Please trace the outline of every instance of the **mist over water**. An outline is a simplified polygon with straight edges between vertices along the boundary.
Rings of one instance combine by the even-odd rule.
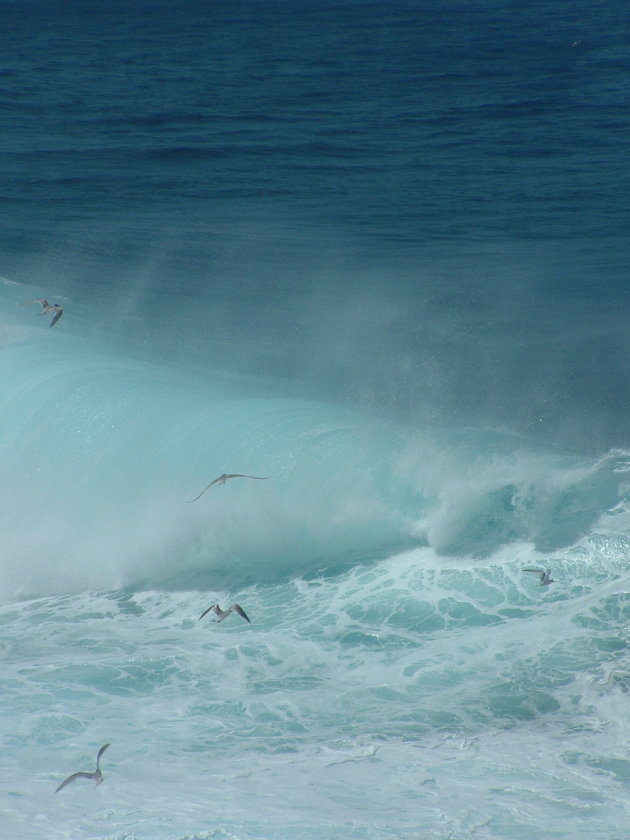
[[[616,105],[616,85],[624,60],[623,11],[561,3],[537,16],[510,4],[487,3],[487,24],[466,4],[427,8],[404,4],[390,8],[350,3],[332,6],[302,2],[295,10],[279,3],[187,9],[173,38],[171,4],[153,3],[120,15],[92,3],[71,3],[38,25],[45,4],[3,4],[18,37],[7,59],[4,94],[12,103],[4,169],[10,196],[2,274],[69,298],[78,317],[149,357],[285,379],[301,392],[384,411],[398,420],[494,424],[599,453],[628,442],[622,406],[628,398],[626,191],[624,119]]]
[[[0,168],[4,209],[0,243],[0,744],[0,835],[21,840],[311,840],[568,838],[623,840],[628,816],[627,658],[630,441],[628,437],[628,117],[624,107],[627,13],[621,4],[561,2],[535,9],[510,3],[310,2],[63,4],[0,1],[6,44],[0,76]],[[102,786],[81,780],[53,793],[70,772],[93,769],[97,749],[106,742]],[[233,614],[219,625],[202,611],[241,603],[252,624]],[[52,328],[32,299],[60,303],[64,314]],[[269,477],[262,481],[235,479],[199,492],[224,471]],[[551,568],[553,585],[541,587],[529,567]]]
[[[164,254],[164,244],[148,240],[133,258],[112,244],[119,233],[114,226],[103,241],[92,242],[94,253],[81,253],[75,266],[66,256],[40,267],[26,257],[10,276],[37,280],[32,294],[44,294],[49,286],[71,303],[72,330],[144,359],[278,380],[285,392],[332,401],[380,413],[405,424],[447,422],[452,425],[471,423],[516,431],[547,442],[599,454],[629,442],[622,408],[627,398],[628,352],[625,332],[627,295],[621,271],[615,268],[595,291],[587,286],[586,274],[602,277],[599,261],[584,262],[565,244],[537,244],[534,255],[520,244],[494,243],[492,248],[466,248],[464,255],[439,253],[431,246],[423,256],[398,255],[390,248],[336,240],[328,230],[309,230],[297,245],[283,229],[277,242],[268,243],[261,229],[230,236],[217,253],[206,245],[196,259],[181,252],[182,244],[174,241],[175,253]],[[602,248],[615,252],[619,245],[607,242]]]

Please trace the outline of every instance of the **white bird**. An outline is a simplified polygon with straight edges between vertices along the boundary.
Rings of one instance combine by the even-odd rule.
[[[541,586],[546,586],[556,581],[550,578],[551,570],[549,569],[544,570],[539,568],[527,567],[522,571],[537,574],[539,577]]]
[[[213,611],[217,616],[217,624],[226,619],[231,612],[235,612],[249,623],[252,623],[244,611],[238,604],[234,603],[226,610],[222,610],[218,604],[214,604],[207,608],[200,616],[199,620],[205,616],[208,612]]]
[[[58,304],[50,304],[47,300],[42,298],[43,299],[37,299],[23,303],[22,305],[29,305],[35,303],[39,303],[42,308],[40,315],[50,313],[54,313],[54,315],[49,326],[52,327],[58,321],[62,314],[63,310]]]
[[[58,792],[72,782],[79,778],[91,779],[95,781],[97,786],[102,783],[103,779],[104,778],[100,769],[100,757],[110,745],[109,743],[102,746],[97,753],[96,772],[86,772],[80,771],[73,774],[63,781],[58,787],[55,792]]]
[[[225,484],[228,479],[240,477],[258,480],[266,480],[271,477],[262,477],[240,474],[225,474],[225,473],[220,476],[208,484],[197,497],[196,497],[188,502],[191,503],[197,500],[212,486],[216,484],[221,485]]]

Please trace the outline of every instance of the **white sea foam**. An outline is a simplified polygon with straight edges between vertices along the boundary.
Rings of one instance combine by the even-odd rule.
[[[18,837],[143,836],[173,840],[184,837],[337,837],[350,830],[360,837],[414,837],[421,823],[432,837],[499,837],[538,830],[604,838],[612,813],[621,821],[630,769],[622,746],[630,736],[623,711],[626,689],[624,662],[629,641],[624,606],[627,574],[617,560],[615,573],[584,553],[553,557],[556,589],[542,591],[520,573],[521,560],[461,569],[459,563],[438,563],[430,549],[415,550],[347,568],[238,589],[238,596],[253,622],[200,623],[197,619],[210,594],[206,591],[90,593],[25,602],[3,607],[2,739],[9,752],[2,781],[3,812]],[[55,785],[74,767],[93,760],[94,747],[106,739],[113,743],[102,766],[106,782],[96,790],[89,783],[53,797]],[[237,593],[214,590],[212,597],[227,601]]]

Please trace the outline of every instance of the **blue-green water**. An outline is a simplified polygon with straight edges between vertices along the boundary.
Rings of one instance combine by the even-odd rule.
[[[42,327],[40,335],[6,346],[1,373],[12,388],[2,399],[3,417],[14,433],[3,445],[2,702],[2,821],[7,837],[240,838],[417,837],[419,825],[427,837],[533,837],[621,837],[630,768],[625,752],[628,624],[628,460],[621,450],[599,459],[554,453],[520,437],[466,429],[413,429],[334,405],[253,393],[244,381],[218,379],[212,388],[179,370],[77,351],[77,343]],[[102,786],[79,781],[55,795],[56,786],[75,769],[92,769],[97,748],[108,741]],[[224,468],[271,476],[265,483],[234,479],[189,503]],[[234,615],[219,625],[201,612],[214,602],[242,604],[252,624]],[[521,569],[532,564],[551,567],[555,584],[545,588]],[[47,356],[41,368],[33,362],[33,353]]]
[[[0,173],[3,201],[0,258],[0,837],[14,840],[504,840],[625,839],[629,815],[628,647],[630,544],[628,398],[628,119],[624,96],[628,62],[628,13],[621,3],[397,2],[65,3],[0,1],[5,42],[0,77]],[[102,786],[82,779],[55,793],[68,774],[91,770],[104,743]],[[220,624],[201,613],[213,603],[242,605],[252,624],[233,614]],[[189,502],[223,471],[270,477],[264,481],[234,479]],[[64,307],[54,328],[28,301],[43,297]],[[521,571],[531,565],[552,569],[551,587]]]

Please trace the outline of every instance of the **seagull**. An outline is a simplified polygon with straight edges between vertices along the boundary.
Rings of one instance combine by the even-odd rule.
[[[58,304],[50,304],[47,300],[42,298],[43,299],[37,299],[23,303],[22,305],[29,305],[35,303],[39,303],[42,308],[40,315],[50,313],[54,313],[54,315],[49,326],[52,327],[58,321],[62,314],[63,310]]]
[[[221,485],[225,484],[227,480],[239,477],[248,478],[258,480],[265,480],[271,477],[262,477],[240,474],[224,474],[210,482],[198,496],[188,502],[191,503],[197,500],[212,486],[216,484]]]
[[[540,586],[546,586],[556,581],[550,578],[551,571],[550,569],[544,570],[537,568],[529,567],[522,570],[525,572],[533,573],[538,575],[540,579]]]
[[[218,604],[214,604],[207,608],[201,615],[199,619],[200,621],[209,611],[214,611],[217,616],[217,624],[226,619],[231,612],[235,612],[249,623],[252,623],[244,611],[238,604],[234,603],[226,610],[222,610]]]
[[[58,787],[55,792],[59,792],[66,786],[75,780],[79,778],[93,779],[96,783],[97,786],[102,783],[104,777],[101,772],[99,764],[101,756],[110,745],[109,743],[102,746],[97,753],[96,772],[84,772],[80,771],[73,774],[63,781]]]

